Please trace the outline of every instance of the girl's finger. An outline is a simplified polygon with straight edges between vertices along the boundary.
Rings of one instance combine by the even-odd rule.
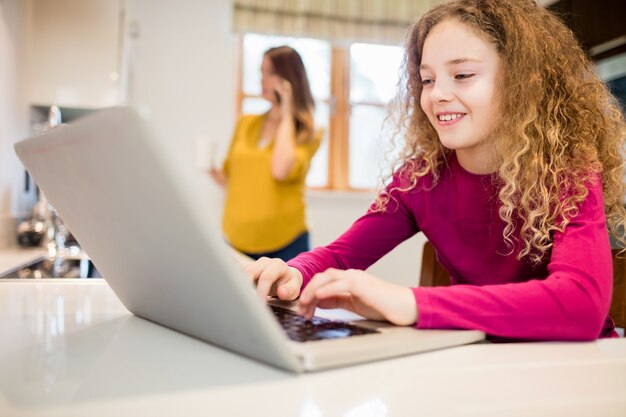
[[[286,275],[285,277],[278,281],[277,285],[276,294],[280,300],[295,300],[299,293],[300,288],[299,283],[296,279],[292,279],[291,275]]]
[[[301,294],[298,313],[308,318],[312,317],[312,316],[319,301],[316,295],[317,291],[322,288],[339,279],[344,271],[329,269],[322,273],[316,274]]]
[[[317,289],[315,296],[318,301],[332,297],[342,295],[351,295],[352,284],[349,278],[345,279],[336,279],[328,281],[325,285]]]
[[[275,291],[275,283],[280,279],[284,277],[287,272],[286,266],[281,260],[271,259],[267,263],[263,271],[260,272],[257,282],[257,293],[262,300],[264,300],[271,294],[273,287]]]
[[[256,261],[243,264],[242,267],[243,271],[251,278],[253,283],[257,284],[256,283],[262,271],[266,268],[269,258],[261,258]]]
[[[309,303],[313,296],[315,291],[320,285],[322,283],[327,279],[327,275],[324,273],[318,273],[313,276],[309,283],[306,287],[302,292],[300,296],[300,303],[305,305]]]
[[[339,295],[329,298],[323,299],[318,301],[317,307],[324,309],[334,309],[338,308],[343,309],[350,310],[351,303],[350,302],[351,296],[343,294]]]

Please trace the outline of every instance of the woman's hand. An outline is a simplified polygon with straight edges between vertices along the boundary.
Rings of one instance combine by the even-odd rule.
[[[282,116],[293,116],[293,95],[292,86],[290,82],[283,78],[279,78],[276,83],[274,88],[279,98],[279,103],[281,111]]]
[[[271,174],[274,179],[278,181],[284,181],[288,176],[296,160],[296,138],[297,134],[295,120],[292,107],[293,97],[291,84],[285,79],[279,78],[276,82],[275,91],[279,95],[280,117],[281,118],[276,131],[271,163]]]
[[[226,185],[226,176],[224,170],[215,167],[211,167],[208,171],[209,176],[221,187],[224,188]]]
[[[264,301],[270,296],[276,296],[282,300],[294,300],[298,297],[303,280],[302,274],[297,269],[290,267],[280,259],[263,257],[256,261],[241,266],[248,275],[256,286],[257,295]]]
[[[366,318],[376,320],[385,320],[397,325],[411,325],[417,321],[417,306],[411,289],[387,282],[360,270],[347,270],[329,269],[324,272],[316,274],[303,291],[300,296],[298,313],[308,318],[312,317],[316,307],[325,308],[342,308],[356,313]]]

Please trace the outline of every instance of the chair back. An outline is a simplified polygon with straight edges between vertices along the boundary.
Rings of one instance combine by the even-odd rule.
[[[618,328],[626,328],[626,255],[617,256],[620,250],[621,249],[612,249],[613,259],[613,293],[610,311],[610,315]]]
[[[450,276],[448,272],[438,261],[436,257],[436,253],[434,248],[430,242],[426,241],[423,248],[421,274],[419,282],[419,286],[425,287],[446,286],[450,286]]]

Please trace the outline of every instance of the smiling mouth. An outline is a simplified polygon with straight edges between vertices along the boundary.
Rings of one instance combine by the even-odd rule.
[[[445,114],[441,114],[437,115],[437,120],[441,122],[447,122],[454,121],[461,118],[466,114],[463,113],[449,113]]]

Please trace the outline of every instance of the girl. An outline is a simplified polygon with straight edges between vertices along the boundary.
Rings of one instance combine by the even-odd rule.
[[[275,257],[287,260],[302,252],[309,250],[309,240],[306,223],[303,188],[310,161],[320,144],[322,131],[314,131],[313,115],[314,103],[304,65],[300,56],[295,50],[287,46],[270,48],[264,55],[261,69],[262,97],[271,103],[272,107],[267,113],[260,115],[245,115],[239,119],[223,169],[211,169],[210,174],[226,191],[223,226],[226,239],[236,249],[254,259],[264,256]]]
[[[285,300],[300,297],[299,312],[309,318],[316,307],[348,309],[368,318],[421,328],[478,329],[496,337],[531,340],[587,340],[614,335],[614,325],[608,315],[612,286],[612,263],[606,220],[614,232],[625,223],[622,149],[626,135],[624,119],[569,29],[533,0],[458,0],[438,6],[423,16],[410,30],[405,57],[406,80],[400,124],[406,131],[404,151],[389,184],[364,216],[332,244],[301,255],[287,264],[266,258],[245,266],[261,297],[271,294]],[[384,281],[362,271],[395,246],[421,230],[438,251],[438,259],[452,275],[451,287],[405,288]]]

